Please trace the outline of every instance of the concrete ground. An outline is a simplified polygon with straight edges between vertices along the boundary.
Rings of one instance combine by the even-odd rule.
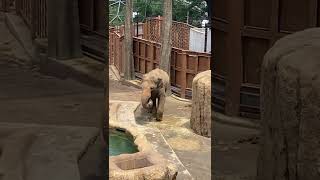
[[[137,123],[140,124],[151,127],[155,127],[159,129],[167,142],[175,152],[182,163],[188,170],[195,179],[202,180],[211,179],[211,140],[212,139],[196,135],[189,127],[189,121],[191,109],[191,103],[179,101],[169,96],[166,101],[163,121],[161,122],[150,121],[150,117],[142,112],[139,112],[142,108],[138,108],[136,119]],[[130,86],[122,85],[116,78],[116,77],[109,68],[109,96],[110,100],[133,101],[139,102],[141,90]],[[143,113],[143,116],[139,115]]]
[[[1,122],[13,122],[31,124],[35,123],[40,124],[66,125],[90,127],[99,127],[104,103],[104,94],[103,89],[91,87],[70,79],[59,79],[39,73],[37,66],[33,66],[30,60],[20,45],[10,33],[3,22],[3,15],[0,14],[0,106]],[[166,104],[164,118],[161,123],[157,122],[149,121],[148,117],[143,117],[137,118],[138,122],[145,125],[159,128],[168,143],[174,150],[180,160],[193,176],[196,179],[204,180],[210,179],[211,161],[211,139],[195,135],[189,128],[189,120],[191,109],[190,103],[182,102],[169,97]],[[213,176],[222,179],[251,179],[255,174],[255,170],[258,147],[256,143],[256,138],[258,135],[258,131],[249,129],[215,123],[213,131],[215,134],[213,148]],[[82,174],[82,179],[87,180],[100,179],[97,175],[102,172],[96,172],[89,167],[93,164],[100,165],[95,163],[104,158],[104,153],[99,140],[96,145],[92,148],[88,150],[88,155],[83,157],[80,163],[80,170]],[[140,101],[140,90],[133,87],[129,87],[121,84],[110,73],[109,92],[110,100],[133,101]],[[105,168],[103,167],[94,168],[95,169]]]
[[[225,180],[254,180],[256,175],[256,166],[259,147],[258,145],[259,141],[259,132],[258,130],[228,125],[217,123],[215,121],[213,130],[214,134],[213,142],[213,153],[212,151],[213,159],[213,175],[214,179]]]
[[[38,68],[31,65],[30,60],[20,45],[10,33],[3,22],[4,21],[0,21],[0,80],[1,84],[0,93],[0,110],[2,117],[1,121],[6,122],[35,123],[44,124],[91,126],[99,127],[103,106],[104,93],[102,88],[94,88],[80,83],[71,79],[58,79],[54,77],[44,75],[38,72]]]
[[[37,66],[32,65],[31,60],[20,45],[7,28],[4,22],[4,15],[0,14],[0,106],[1,122],[52,125],[82,126],[87,127],[99,127],[101,124],[102,112],[104,108],[104,92],[103,88],[94,88],[80,83],[71,79],[59,79],[41,74]],[[93,149],[88,150],[92,151],[91,155],[80,160],[80,168],[82,175],[82,179],[98,179],[95,171],[100,167],[92,168],[92,164],[97,165],[104,159],[101,155],[102,148],[101,141],[97,141]],[[88,174],[92,174],[90,178]]]
[[[189,121],[191,110],[191,103],[179,101],[169,96],[166,103],[163,122],[158,122],[150,121],[150,117],[144,115],[142,116],[137,115],[136,119],[139,124],[158,128],[177,155],[180,160],[195,179],[204,180],[209,179],[212,172],[213,179],[224,180],[251,180],[255,179],[256,171],[256,163],[258,154],[259,130],[252,128],[248,128],[214,122],[213,129],[214,136],[213,141],[213,148],[211,152],[211,138],[207,138],[194,134],[190,128]],[[110,100],[135,101],[140,101],[140,90],[136,88],[123,85],[117,81],[116,77],[109,68],[109,94]],[[140,110],[139,108],[136,114],[142,114]],[[213,162],[211,162],[211,153],[213,157]],[[211,172],[211,163],[213,167]]]

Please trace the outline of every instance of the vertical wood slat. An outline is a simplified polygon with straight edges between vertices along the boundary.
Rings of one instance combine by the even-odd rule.
[[[187,67],[187,60],[188,56],[187,53],[183,52],[181,55],[181,60],[182,58],[181,63],[182,63],[181,68],[181,73],[180,71],[181,75],[182,75],[180,80],[181,84],[180,94],[181,98],[185,98],[186,96],[186,90],[187,84],[186,86],[187,76],[187,71],[186,73]]]
[[[279,0],[270,0],[272,1],[271,14],[270,22],[271,24],[271,29],[272,37],[273,37],[270,42],[270,46],[272,46],[275,42],[277,39],[276,35],[279,31]]]
[[[46,38],[47,36],[47,13],[46,0],[15,0],[15,5],[16,13],[21,16],[29,27],[30,29],[32,38]]]
[[[136,71],[140,72],[141,71],[140,64],[140,57],[139,59],[140,53],[140,42],[136,42],[136,48],[134,53],[136,54],[137,64],[139,66],[136,67]]]
[[[238,0],[236,1],[228,1],[228,7],[227,12],[229,21],[227,37],[226,42],[226,51],[227,49],[226,55],[227,69],[227,73],[229,77],[226,88],[226,93],[229,98],[226,99],[226,107],[225,105],[226,114],[232,116],[237,116],[239,112],[240,102],[240,89],[242,81],[242,51],[241,34],[242,14],[242,10],[243,0]]]
[[[9,10],[9,4],[8,0],[2,0],[2,9],[4,12],[8,12]]]
[[[21,5],[21,0],[16,0],[15,3],[16,8],[15,6],[16,9],[16,14],[19,15],[20,15]]]
[[[150,70],[151,69],[154,69],[154,59],[155,55],[154,54],[155,50],[153,49],[155,49],[154,45],[153,47],[151,43],[150,45],[149,52],[149,59],[151,66]]]
[[[172,52],[171,55],[171,69],[172,69],[175,69],[176,65],[176,58],[177,60],[176,56],[177,56],[175,52]],[[174,70],[173,71],[171,70],[170,77],[170,79],[171,85],[175,84],[176,76],[176,71]]]
[[[146,63],[146,50],[147,44],[145,43],[141,43],[141,47],[142,45],[141,50],[142,50],[140,55],[142,59],[141,58],[142,63],[141,61],[142,65],[142,68],[141,66],[142,70],[142,73],[146,73],[146,65],[145,67]]]
[[[37,35],[37,27],[38,23],[36,17],[37,19],[37,15],[38,11],[37,7],[36,7],[38,3],[37,4],[37,0],[32,0],[30,4],[30,19],[31,29],[30,27],[31,31],[31,35],[32,39],[35,39]]]
[[[94,28],[94,21],[95,23],[94,18],[94,14],[95,6],[94,8],[95,2],[95,0],[91,0],[90,3],[91,1],[90,8],[90,30],[93,31],[94,31],[95,26]]]
[[[39,4],[38,7],[39,5],[39,10],[37,14],[38,14],[38,17],[42,17],[43,15],[44,17],[44,18],[38,18],[38,24],[37,30],[38,32],[38,36],[43,37],[44,34],[42,30],[44,29],[43,24],[43,19],[47,18],[44,15],[43,10],[43,1],[41,0],[39,0]]]
[[[317,8],[318,6],[318,2],[319,4],[318,0],[310,0],[309,11],[310,11],[309,16],[310,20],[309,25],[311,29],[311,27],[315,27],[317,26],[318,14],[319,9]]]

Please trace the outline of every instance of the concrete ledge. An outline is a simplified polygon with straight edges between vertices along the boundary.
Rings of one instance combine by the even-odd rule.
[[[64,60],[59,60],[51,58],[47,58],[44,54],[41,59],[40,66],[42,72],[48,74],[53,75],[60,78],[66,78],[70,77],[88,85],[100,87],[104,87],[105,81],[105,64],[102,63],[94,60],[90,58],[86,57],[76,59]]]
[[[136,123],[135,116],[135,112],[139,106],[139,102],[117,101],[111,101],[109,105],[110,109],[109,128],[118,128],[123,129],[129,133],[134,137],[134,143],[138,146],[139,151],[147,154],[151,154],[155,153],[159,155],[167,161],[166,165],[173,171],[178,171],[177,180],[189,180],[193,179],[189,172],[181,162],[171,147],[166,141],[161,133],[157,128],[153,128],[140,125]],[[113,160],[115,156],[114,156],[109,159],[109,162]],[[134,154],[130,154],[129,157],[136,155]]]
[[[105,83],[105,74],[104,72],[105,64],[94,60],[88,57],[84,56],[83,58],[66,60],[58,60],[47,58],[45,50],[47,42],[43,39],[36,42],[32,41],[31,32],[21,17],[13,13],[5,13],[5,21],[10,31],[19,42],[27,53],[33,63],[40,65],[41,71],[46,74],[52,75],[62,79],[70,77],[79,81],[83,83],[88,84],[94,86],[103,87]]]
[[[121,80],[121,77],[118,71],[114,65],[109,65],[110,68],[108,69],[110,69],[112,74],[114,74],[117,80]]]
[[[31,32],[25,23],[23,19],[14,13],[5,13],[5,22],[8,28],[13,35],[19,42],[27,53],[30,58],[34,60],[34,56],[35,46],[33,45],[33,41],[31,36]]]
[[[171,97],[179,101],[190,103],[192,103],[192,100],[181,98],[173,94],[169,97]]]
[[[231,125],[232,126],[236,126],[253,129],[258,129],[260,128],[260,124],[253,122],[257,120],[255,120],[244,118],[237,117],[233,117],[227,116],[221,113],[216,112],[212,112],[212,117],[213,121],[223,124]]]
[[[44,180],[42,179],[52,180],[61,179],[76,180],[80,180],[80,174],[78,166],[78,161],[86,151],[88,147],[96,139],[99,134],[99,129],[95,128],[87,127],[59,126],[30,124],[14,123],[0,123],[0,131],[2,132],[0,136],[1,146],[1,156],[0,161],[1,179],[6,180],[16,180],[21,179]]]

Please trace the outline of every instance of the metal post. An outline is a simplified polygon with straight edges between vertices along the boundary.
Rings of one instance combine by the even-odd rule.
[[[8,8],[9,10],[8,5],[9,4],[8,0],[2,0],[2,7],[3,5],[2,9],[4,12],[8,12]]]
[[[187,19],[186,23],[189,24],[189,10],[187,13]]]
[[[137,17],[136,28],[136,37],[139,37],[139,22]]]
[[[207,29],[207,25],[205,25],[205,40],[204,44],[205,42],[204,47],[204,52],[207,52],[207,38],[208,34]]]

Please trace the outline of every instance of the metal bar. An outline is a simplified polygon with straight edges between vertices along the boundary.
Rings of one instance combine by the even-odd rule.
[[[207,29],[208,31],[207,26],[205,26],[205,37],[204,48],[204,52],[207,52],[207,40],[208,33]]]
[[[139,34],[139,21],[137,19],[136,26],[136,33],[137,31],[136,36],[137,38]]]

